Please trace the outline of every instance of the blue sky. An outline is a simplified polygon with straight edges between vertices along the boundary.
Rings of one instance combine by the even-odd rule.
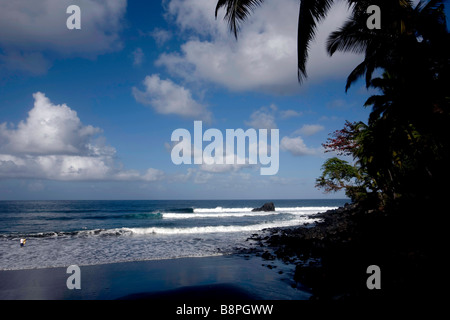
[[[337,4],[319,29],[316,43],[312,45],[308,66],[309,78],[302,86],[296,81],[296,31],[298,0],[267,1],[244,25],[238,41],[229,33],[221,11],[218,20],[214,19],[215,1],[203,0],[125,1],[64,0],[16,1],[0,0],[2,10],[0,19],[0,199],[224,199],[343,198],[343,193],[327,194],[314,188],[314,181],[320,174],[320,167],[329,155],[323,153],[321,146],[331,132],[342,128],[345,121],[367,120],[369,111],[361,107],[370,94],[361,82],[354,85],[346,95],[344,89],[346,76],[362,60],[361,56],[349,54],[327,58],[324,47],[326,36],[340,25],[346,15],[345,7]],[[231,129],[280,129],[280,169],[276,176],[260,176],[258,166],[205,167],[198,165],[173,165],[170,155],[172,131],[181,127],[193,132],[194,120],[203,120],[204,128]],[[73,3],[81,8],[81,30],[67,30],[65,9]]]

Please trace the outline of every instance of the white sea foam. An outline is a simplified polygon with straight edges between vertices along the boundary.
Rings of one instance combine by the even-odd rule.
[[[288,212],[307,211],[313,211],[317,213],[319,212],[323,212],[329,210],[336,209],[339,207],[329,207],[324,206],[320,207],[284,207],[276,208],[276,211]]]
[[[237,208],[229,208],[217,207],[215,208],[194,208],[194,213],[199,213],[206,212],[210,213],[214,212],[218,213],[227,212],[250,212],[254,209],[249,207]]]
[[[253,208],[248,207],[236,208],[229,208],[218,207],[214,208],[194,208],[194,213],[222,213],[227,212],[225,213],[240,212],[252,212]],[[323,206],[319,207],[277,207],[275,212],[288,212],[307,211],[311,211],[320,212],[329,210],[338,208],[336,207],[332,207]]]
[[[256,216],[266,216],[270,215],[279,214],[279,212],[221,212],[219,213],[164,213],[162,218],[171,219],[178,219],[201,218],[216,218],[233,217]]]
[[[215,218],[238,217],[254,216],[255,217],[284,214],[301,215],[310,215],[318,213],[328,211],[326,210],[336,209],[336,207],[284,207],[276,208],[276,211],[263,212],[265,211],[252,212],[252,208],[227,208],[218,207],[214,208],[198,208],[194,209],[194,213],[164,213],[162,218],[169,219]]]
[[[258,231],[268,228],[285,227],[301,225],[318,221],[320,219],[299,218],[301,219],[295,219],[275,222],[267,223],[262,223],[243,226],[205,226],[199,227],[177,228],[163,228],[159,227],[141,228],[121,228],[125,231],[137,235],[163,234],[167,235],[182,234],[194,234],[217,233],[249,232]]]

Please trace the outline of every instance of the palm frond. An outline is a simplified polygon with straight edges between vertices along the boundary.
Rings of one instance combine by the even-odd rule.
[[[363,27],[360,22],[354,19],[348,19],[345,23],[340,29],[331,33],[328,38],[327,43],[327,50],[329,55],[332,56],[336,51],[351,52],[359,54],[364,52],[371,37],[367,34],[369,34],[364,23]]]
[[[215,12],[215,16],[217,20],[218,11],[223,7],[227,8],[226,9],[226,13],[224,19],[227,20],[230,30],[234,35],[237,39],[240,28],[240,25],[250,14],[254,9],[264,2],[264,0],[219,0],[216,6]]]
[[[362,76],[364,75],[367,69],[367,61],[365,60],[357,66],[350,74],[347,79],[345,90],[347,92],[351,85]]]
[[[301,0],[298,25],[297,43],[298,59],[298,79],[300,83],[307,77],[306,66],[308,55],[309,44],[316,34],[317,23],[324,19],[330,8],[334,2],[334,0]]]

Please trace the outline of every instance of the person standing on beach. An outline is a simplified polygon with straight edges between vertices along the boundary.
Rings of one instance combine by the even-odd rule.
[[[20,247],[23,247],[25,245],[26,241],[26,239],[22,238],[20,240]]]

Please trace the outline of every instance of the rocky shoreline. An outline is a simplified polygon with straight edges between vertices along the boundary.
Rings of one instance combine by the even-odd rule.
[[[419,292],[429,290],[434,284],[431,273],[433,268],[430,248],[434,242],[432,233],[424,228],[416,213],[422,211],[416,207],[387,210],[383,209],[375,210],[360,204],[347,204],[343,207],[315,215],[320,221],[308,226],[267,229],[262,233],[253,235],[247,241],[254,241],[253,249],[240,249],[241,254],[256,254],[269,261],[277,259],[295,266],[294,282],[299,286],[309,288],[312,293],[313,300],[397,299],[413,299],[424,294]],[[366,269],[372,265],[380,266],[382,288],[378,290],[368,289],[367,280],[370,275]],[[265,265],[271,269],[271,264]]]

